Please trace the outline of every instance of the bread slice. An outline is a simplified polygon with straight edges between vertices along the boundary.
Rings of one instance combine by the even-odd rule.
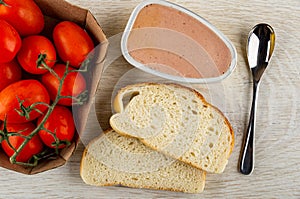
[[[137,139],[122,136],[112,130],[108,130],[103,134],[89,143],[84,152],[82,157],[80,174],[84,182],[91,185],[102,186],[120,185],[137,188],[143,188],[167,190],[191,193],[199,193],[203,191],[205,183],[205,179],[206,173],[182,162],[175,160],[149,148],[144,145]]]
[[[141,83],[141,84],[130,85],[120,90],[114,100],[114,108],[116,112],[110,119],[110,125],[118,133],[140,139],[143,143],[153,149],[198,168],[209,172],[218,173],[222,173],[226,166],[234,144],[234,134],[231,125],[225,116],[215,107],[206,102],[202,95],[196,91],[189,88],[174,84]],[[124,105],[127,98],[128,104]]]

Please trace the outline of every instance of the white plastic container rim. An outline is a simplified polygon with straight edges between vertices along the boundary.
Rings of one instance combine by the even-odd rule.
[[[121,43],[121,50],[124,57],[130,64],[143,71],[151,74],[171,80],[179,82],[190,83],[212,83],[220,81],[224,79],[230,75],[236,67],[237,61],[237,54],[236,50],[234,46],[226,36],[220,31],[205,19],[191,11],[183,7],[173,3],[167,1],[161,0],[146,0],[135,7],[129,19],[124,32],[122,36]],[[227,71],[221,75],[217,77],[205,78],[193,78],[183,77],[171,75],[152,69],[145,65],[137,61],[129,54],[127,46],[129,36],[137,16],[142,9],[146,6],[152,4],[157,4],[169,7],[180,11],[187,14],[192,17],[196,19],[203,24],[213,31],[224,43],[230,51],[231,55],[231,63]]]

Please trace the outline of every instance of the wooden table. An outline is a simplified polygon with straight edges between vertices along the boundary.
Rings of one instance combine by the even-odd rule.
[[[300,198],[300,92],[300,22],[300,0],[244,1],[229,1],[223,0],[215,1],[193,0],[171,0],[188,8],[207,19],[226,35],[234,44],[238,53],[238,61],[236,69],[230,77],[218,84],[206,86],[205,93],[207,100],[218,106],[226,115],[232,123],[235,133],[236,144],[228,165],[224,173],[220,175],[208,174],[205,190],[202,194],[195,195],[161,191],[144,190],[115,187],[95,187],[84,184],[79,175],[80,160],[84,146],[92,138],[101,133],[98,124],[93,116],[96,111],[102,129],[108,128],[108,119],[111,114],[111,97],[116,84],[126,80],[123,75],[128,71],[133,72],[131,66],[119,55],[113,63],[109,64],[103,75],[96,99],[96,104],[92,111],[83,141],[71,159],[65,166],[46,172],[32,176],[28,176],[0,168],[0,198]],[[237,166],[243,134],[248,122],[248,118],[252,94],[252,88],[250,75],[245,57],[245,49],[246,39],[249,31],[256,23],[265,22],[273,26],[276,32],[276,46],[271,63],[262,80],[258,104],[256,135],[256,167],[254,173],[250,176],[241,175],[237,170]],[[131,11],[141,0],[68,0],[72,3],[91,10],[115,48],[118,36],[124,29]],[[201,89],[204,85],[194,85]]]

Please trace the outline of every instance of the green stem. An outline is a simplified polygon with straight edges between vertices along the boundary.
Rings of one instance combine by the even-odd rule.
[[[54,139],[54,144],[56,144],[52,146],[55,146],[55,154],[58,154],[59,147],[60,143],[60,141],[57,136],[56,134],[56,130],[55,128],[54,132],[50,131],[49,129],[43,128],[41,129],[47,132],[51,135],[52,135],[52,136]]]
[[[87,101],[88,97],[88,90],[83,91],[82,93],[75,97],[76,96],[60,96],[60,99],[71,99],[73,100],[72,105],[80,105],[84,104]]]
[[[49,107],[50,106],[46,103],[42,102],[37,102],[32,104],[28,107],[27,107],[22,104],[26,101],[24,100],[20,100],[17,95],[17,99],[20,105],[20,109],[15,109],[15,110],[19,115],[25,117],[28,121],[30,118],[30,113],[33,111],[35,111],[41,114],[41,115],[43,114],[39,109],[35,108],[37,105],[43,105],[47,107],[48,109]]]
[[[15,152],[10,158],[10,162],[13,164],[20,164],[19,162],[16,161],[16,159],[17,155],[21,152],[26,145],[33,137],[34,136],[39,132],[41,128],[44,124],[52,112],[54,108],[53,104],[57,105],[57,101],[56,103],[53,103],[49,108],[43,119],[39,125],[31,132],[23,142],[18,148]],[[25,164],[21,164],[22,165],[24,165]],[[26,164],[28,164],[27,162]]]
[[[47,55],[45,54],[40,53],[38,56],[38,58],[36,62],[37,67],[39,68],[46,69],[52,74],[60,81],[60,78],[54,70],[48,66],[45,60],[46,60]]]
[[[20,134],[19,135],[19,131],[18,133],[9,133],[8,132],[7,137],[14,136],[16,136],[21,137],[25,139],[28,139],[30,137]]]
[[[87,72],[88,71],[88,67],[90,63],[90,59],[86,59],[81,65],[80,69],[72,70],[69,72]]]
[[[61,96],[61,93],[64,81],[68,74],[72,72],[77,72],[80,70],[68,70],[69,62],[66,63],[66,69],[62,77],[59,77],[57,73],[47,65],[45,61],[47,55],[43,54],[40,54],[37,61],[37,66],[45,68],[59,80],[59,85],[57,95],[52,104],[50,105],[40,102],[35,103],[28,107],[21,106],[24,101],[19,100],[21,111],[15,110],[18,112],[24,112],[22,113],[28,116],[31,110],[40,111],[34,107],[40,105],[44,105],[48,107],[48,109],[42,120],[36,128],[27,136],[23,136],[24,140],[22,144],[16,150],[9,141],[8,136],[13,136],[16,134],[6,134],[0,131],[1,140],[5,139],[8,143],[11,148],[16,152],[10,157],[10,163],[15,164],[26,166],[37,166],[38,160],[42,158],[37,155],[33,156],[34,162],[30,163],[18,162],[16,158],[30,140],[41,130],[45,130],[50,133],[54,137],[56,149],[55,147],[55,154],[58,154],[58,151],[60,144],[64,144],[68,145],[72,144],[66,140],[59,140],[54,131],[54,133],[44,128],[44,125],[58,103],[60,99],[65,98],[71,98],[77,100],[76,102],[83,105],[83,99],[86,99],[85,94],[87,97],[87,91],[83,92],[83,94],[75,98],[71,96]],[[87,66],[89,62],[87,61],[82,71],[85,72],[87,71]],[[4,120],[4,125],[6,129],[6,123]],[[3,3],[3,0],[0,0],[0,3]]]
[[[37,127],[30,133],[24,141],[18,148],[15,152],[10,158],[10,162],[13,164],[17,164],[25,166],[34,166],[34,165],[29,163],[17,162],[16,159],[17,155],[21,152],[26,145],[32,138],[34,136],[44,127],[44,124],[47,120],[51,114],[54,108],[57,104],[60,99],[62,87],[65,79],[69,72],[68,71],[68,62],[66,65],[66,70],[62,78],[59,79],[60,83],[59,82],[58,92],[56,97],[53,101],[53,102],[48,108],[48,110],[44,117]],[[56,76],[58,76],[57,73]],[[48,65],[47,67],[49,68]]]
[[[2,5],[8,7],[12,7],[3,1],[5,0],[0,0],[0,5]]]

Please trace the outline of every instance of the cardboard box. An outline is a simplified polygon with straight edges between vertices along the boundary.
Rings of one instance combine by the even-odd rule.
[[[97,48],[95,48],[95,56],[92,62],[92,65],[86,74],[85,74],[87,82],[87,88],[89,92],[89,96],[88,100],[84,105],[75,107],[72,109],[77,131],[71,145],[61,151],[57,159],[49,159],[41,160],[36,167],[24,167],[19,165],[11,164],[7,155],[0,149],[0,167],[6,168],[18,172],[26,174],[34,174],[49,170],[64,165],[71,156],[75,150],[79,141],[79,135],[83,133],[86,123],[91,104],[95,95],[101,76],[103,70],[103,66],[108,44],[106,37],[97,21],[89,11],[73,5],[63,0],[34,0],[41,9],[45,17],[45,28],[41,34],[51,38],[53,27],[60,21],[66,20],[75,22],[87,31],[93,40]]]

